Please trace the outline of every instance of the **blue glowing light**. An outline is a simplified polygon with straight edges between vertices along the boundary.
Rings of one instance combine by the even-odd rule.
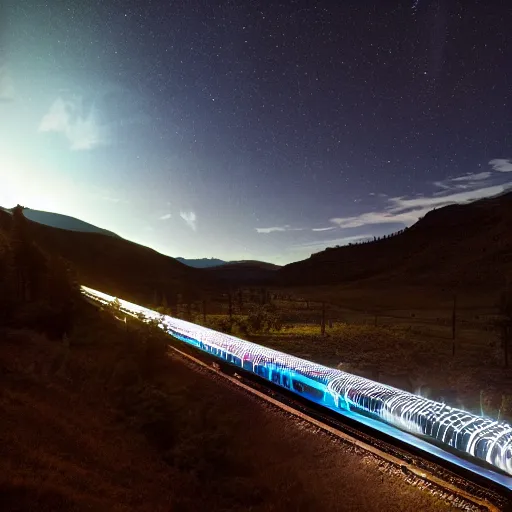
[[[172,336],[228,362],[253,373],[312,401],[435,455],[472,471],[512,489],[512,464],[512,427],[507,423],[486,418],[336,369],[330,368],[268,348],[179,319],[164,315],[120,299],[121,310],[133,315],[141,314],[148,320],[157,320],[162,328]],[[83,286],[81,291],[91,299],[106,304],[116,299],[111,296]],[[475,462],[458,457],[452,453],[441,449],[442,446],[473,457]],[[478,459],[508,474],[503,475],[476,464]]]

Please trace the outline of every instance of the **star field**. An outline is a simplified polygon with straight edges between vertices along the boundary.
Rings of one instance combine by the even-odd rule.
[[[173,256],[263,259],[284,264],[348,239],[388,233],[413,222],[442,197],[447,201],[462,201],[501,191],[512,179],[506,164],[512,156],[510,144],[511,13],[504,3],[448,0],[345,2],[204,2],[38,2],[9,2],[3,12],[0,98],[11,82],[9,98],[0,103],[0,134],[11,193],[0,196],[0,205],[9,200],[77,216]],[[339,219],[360,217],[359,227],[346,228]],[[418,206],[396,209],[412,198],[422,198]]]

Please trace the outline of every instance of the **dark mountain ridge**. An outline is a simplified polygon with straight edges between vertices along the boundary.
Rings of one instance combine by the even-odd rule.
[[[312,255],[309,259],[289,264],[276,272],[280,285],[321,285],[347,283],[358,281],[386,286],[397,284],[421,284],[454,287],[463,286],[489,288],[501,287],[512,275],[512,191],[501,195],[464,204],[455,204],[433,210],[408,229],[395,236],[362,244],[330,249]]]
[[[252,260],[239,261],[229,262],[223,265],[204,269],[206,272],[220,283],[227,284],[232,286],[237,285],[242,285],[246,286],[255,285],[270,285],[275,282],[276,272],[281,267],[270,263]]]
[[[27,208],[25,207],[23,211],[24,216],[29,220],[40,224],[52,227],[71,231],[97,233],[115,237],[119,236],[112,232],[81,220],[73,217],[61,214]],[[11,213],[10,209],[1,208],[4,212]]]
[[[167,300],[171,300],[179,293],[184,296],[198,295],[216,285],[208,275],[202,274],[200,270],[189,267],[152,249],[115,236],[108,235],[100,232],[86,232],[74,231],[48,226],[29,220],[30,232],[35,243],[48,254],[60,256],[69,262],[77,272],[80,283],[130,300],[148,304],[159,304],[165,294]],[[4,210],[0,210],[0,232],[11,229],[12,216]]]

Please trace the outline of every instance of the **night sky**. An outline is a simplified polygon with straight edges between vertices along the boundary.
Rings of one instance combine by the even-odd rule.
[[[281,264],[304,258],[324,248],[401,229],[435,206],[496,194],[512,184],[512,44],[512,10],[508,1],[434,0],[397,1],[373,0],[260,2],[160,1],[58,1],[8,0],[0,14],[0,205],[10,207],[16,204],[72,215],[173,256],[261,259]]]

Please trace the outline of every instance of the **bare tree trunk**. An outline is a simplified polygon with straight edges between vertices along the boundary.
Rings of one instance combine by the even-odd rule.
[[[243,292],[241,288],[238,293],[238,297],[239,309],[240,314],[243,314]]]

